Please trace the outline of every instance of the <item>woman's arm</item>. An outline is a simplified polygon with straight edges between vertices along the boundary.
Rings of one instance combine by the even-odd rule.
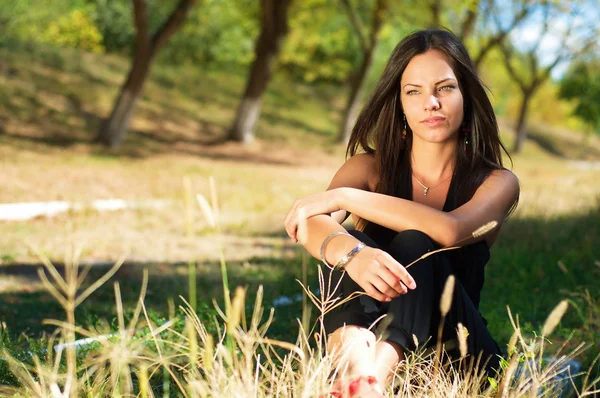
[[[409,229],[416,229],[425,233],[442,246],[452,246],[459,241],[464,245],[475,238],[468,239],[474,231],[490,222],[495,221],[500,226],[519,196],[519,184],[515,175],[507,170],[494,170],[476,192],[470,201],[451,212],[444,212],[419,203],[391,196],[371,192],[363,186],[356,187],[357,176],[361,174],[361,165],[368,166],[364,158],[351,163],[356,156],[348,161],[337,174],[344,174],[347,183],[337,185],[332,182],[331,190],[306,196],[297,200],[286,217],[286,229],[290,237],[295,240],[297,224],[300,218],[307,218],[319,214],[341,213],[345,211],[398,232]],[[493,233],[486,235],[490,245],[498,230]],[[361,183],[367,184],[364,175]]]
[[[415,281],[405,268],[390,255],[382,250],[367,246],[345,265],[344,269],[353,280],[364,289],[368,295],[380,301],[388,301],[416,287]],[[330,233],[346,231],[337,221],[328,215],[317,215],[308,219],[300,228],[306,228],[306,237],[300,242],[314,258],[320,259],[320,252],[321,244]],[[334,238],[326,245],[325,258],[328,263],[335,264],[360,242],[352,236],[342,235]]]
[[[444,212],[416,202],[381,194],[349,188],[341,188],[337,190],[337,201],[336,206],[367,220],[396,231],[414,229],[422,231],[442,246],[451,246],[460,241],[466,244],[474,231],[480,227],[495,220],[499,226],[504,220],[508,212],[519,197],[519,185],[516,176],[508,170],[495,170],[478,189],[470,201],[451,212]]]
[[[344,266],[348,275],[362,287],[368,295],[380,301],[389,301],[393,298],[407,292],[407,287],[413,290],[416,286],[413,279],[403,266],[401,265],[387,253],[381,250],[370,247],[366,247]],[[299,228],[304,231],[301,243],[312,256],[320,260],[320,251],[322,242],[332,233],[345,231],[341,224],[348,215],[348,211],[332,208],[325,214],[320,214],[304,218]],[[354,156],[345,163],[336,174],[322,200],[326,201],[338,187],[347,187],[360,190],[369,188],[369,179],[372,174],[372,156],[364,154]],[[335,264],[360,242],[352,236],[342,235],[331,240],[326,247],[325,258],[328,263]],[[297,200],[286,217],[285,224],[287,229],[296,224],[298,209],[302,214],[302,209],[297,208]],[[328,208],[333,205],[328,203]]]

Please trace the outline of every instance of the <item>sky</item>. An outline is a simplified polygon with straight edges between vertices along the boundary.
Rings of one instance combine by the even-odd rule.
[[[590,32],[595,30],[597,36],[600,18],[600,0],[581,0],[579,1],[571,1],[572,7],[566,7],[550,17],[547,31],[543,33],[543,6],[534,6],[533,11],[519,26],[512,31],[509,37],[513,46],[522,51],[530,51],[539,40],[539,46],[536,52],[541,66],[545,66],[553,62],[561,51],[580,48],[585,40],[590,37]],[[501,11],[500,20],[503,25],[509,24],[514,12],[513,1],[499,0],[498,4]],[[564,75],[572,59],[567,59],[556,66],[551,73],[553,79],[558,80]],[[571,24],[576,27],[566,41],[565,39],[567,28]]]

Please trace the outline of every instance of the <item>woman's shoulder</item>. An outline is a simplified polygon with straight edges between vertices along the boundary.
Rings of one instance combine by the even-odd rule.
[[[492,170],[477,190],[477,193],[482,197],[489,198],[493,198],[505,207],[509,215],[515,207],[519,199],[520,193],[520,185],[517,176],[511,171],[504,168]]]
[[[374,179],[376,175],[376,163],[374,154],[366,153],[360,153],[352,156],[342,165],[336,174],[332,182],[332,186],[348,186],[368,190],[373,190],[375,181]]]
[[[351,164],[352,166],[363,167],[371,167],[375,165],[375,153],[359,153],[350,157],[346,162],[346,164]]]
[[[486,179],[484,183],[487,184],[498,184],[504,187],[518,192],[520,188],[519,181],[516,175],[511,171],[505,168],[492,170]]]

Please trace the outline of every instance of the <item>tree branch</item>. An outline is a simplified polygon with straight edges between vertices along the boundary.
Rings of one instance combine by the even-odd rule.
[[[377,41],[377,35],[380,30],[383,23],[384,18],[384,14],[388,11],[389,0],[377,0],[375,8],[372,19],[371,28],[368,42],[368,46],[367,51],[372,51],[374,48]]]
[[[345,8],[350,18],[351,23],[354,29],[358,36],[363,52],[368,50],[369,43],[366,35],[364,31],[364,26],[355,10],[352,6],[349,0],[341,0],[341,3]]]
[[[502,43],[511,31],[517,27],[530,12],[531,8],[524,3],[520,9],[515,15],[509,26],[505,29],[503,29],[497,15],[493,10],[493,4],[491,7],[490,12],[492,15],[498,30],[496,34],[488,38],[487,42],[482,47],[478,54],[474,59],[474,63],[477,68],[489,51]]]
[[[503,59],[506,68],[510,75],[513,79],[519,86],[523,93],[524,92],[528,91],[528,86],[521,78],[517,72],[514,68],[511,62],[513,55],[513,50],[509,48],[506,44],[500,42],[499,47],[503,55],[502,59]]]
[[[134,22],[136,30],[136,51],[145,52],[150,51],[150,40],[148,22],[148,12],[147,5],[145,0],[133,0],[133,11]]]
[[[196,0],[180,0],[178,4],[167,20],[157,31],[152,38],[152,51],[155,52],[164,46],[169,39],[178,29],[185,19],[190,10],[196,2]],[[142,0],[134,0],[138,2]]]
[[[467,14],[461,25],[459,32],[459,37],[462,41],[469,36],[475,23],[479,10],[480,0],[473,0],[469,6]]]

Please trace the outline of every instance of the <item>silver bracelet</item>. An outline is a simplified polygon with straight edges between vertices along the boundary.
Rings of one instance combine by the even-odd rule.
[[[349,233],[345,232],[338,231],[333,233],[326,237],[321,246],[320,253],[322,261],[326,266],[332,270],[340,270],[346,264],[359,252],[366,246],[362,241],[339,261],[334,265],[329,264],[325,257],[325,251],[328,244],[334,237],[344,235],[353,237]]]
[[[320,252],[321,257],[322,261],[326,266],[332,270],[334,269],[334,266],[330,264],[326,261],[325,254],[326,247],[328,244],[334,237],[344,235],[351,236],[350,234],[344,231],[343,232],[339,231],[331,234],[327,236],[321,245]]]
[[[356,247],[355,247],[347,254],[334,266],[333,270],[338,270],[343,269],[346,264],[363,249],[364,249],[366,245],[363,242],[359,242]]]

